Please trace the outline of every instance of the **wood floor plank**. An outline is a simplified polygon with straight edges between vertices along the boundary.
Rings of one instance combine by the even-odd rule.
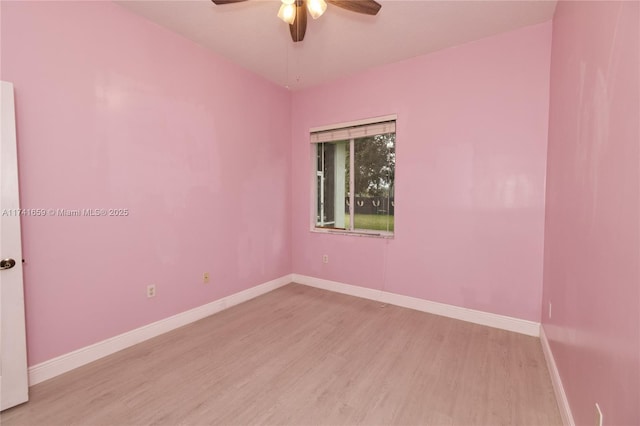
[[[523,335],[294,284],[289,285],[32,387],[30,402],[0,413],[2,425],[234,425],[257,424],[280,425],[322,424],[335,425],[561,425],[561,420],[538,339]]]

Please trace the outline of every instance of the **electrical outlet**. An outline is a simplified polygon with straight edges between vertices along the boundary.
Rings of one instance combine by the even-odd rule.
[[[156,289],[155,285],[148,285],[147,288],[147,296],[148,298],[152,298],[155,297],[156,293]]]
[[[324,256],[323,254],[322,260],[324,264],[328,264],[329,262],[329,257],[326,253]]]
[[[204,272],[203,275],[203,283],[206,284],[210,282],[210,273],[208,272]]]
[[[600,408],[598,403],[595,404],[595,405],[597,413],[596,416],[596,421],[595,425],[598,426],[603,426],[603,414]]]
[[[552,304],[550,301],[548,304],[548,318],[551,319],[552,317]]]

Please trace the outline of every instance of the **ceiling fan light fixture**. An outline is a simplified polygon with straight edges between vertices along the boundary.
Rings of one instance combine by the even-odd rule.
[[[327,8],[327,4],[325,0],[307,0],[307,8],[309,12],[313,19],[316,19],[323,15]]]
[[[291,25],[294,23],[296,16],[296,6],[292,3],[288,4],[283,1],[283,3],[280,7],[279,11],[277,15],[280,19],[287,23]]]

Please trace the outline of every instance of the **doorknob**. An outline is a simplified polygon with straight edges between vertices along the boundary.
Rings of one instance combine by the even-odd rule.
[[[10,258],[5,259],[1,260],[0,261],[0,270],[10,269],[14,267],[16,263],[14,259]]]

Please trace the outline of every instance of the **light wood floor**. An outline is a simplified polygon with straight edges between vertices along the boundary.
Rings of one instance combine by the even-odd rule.
[[[1,413],[1,425],[105,425],[306,424],[487,425],[560,425],[561,421],[538,339],[530,337],[299,285],[291,284],[265,295],[32,387],[30,402]]]

